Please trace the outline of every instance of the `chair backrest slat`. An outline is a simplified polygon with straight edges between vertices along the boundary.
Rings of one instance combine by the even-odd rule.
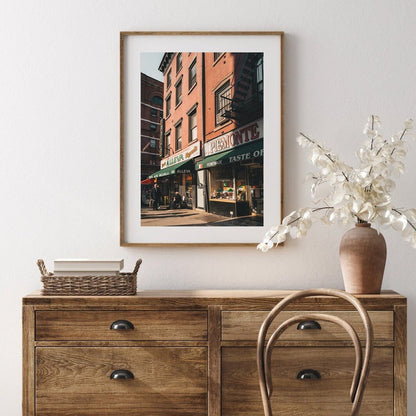
[[[257,362],[260,387],[265,416],[273,416],[271,406],[271,397],[273,393],[271,366],[273,348],[281,335],[291,326],[302,321],[313,320],[318,320],[330,322],[338,325],[345,329],[352,341],[354,346],[356,356],[354,374],[350,391],[350,396],[352,404],[351,415],[356,416],[358,415],[365,387],[369,372],[372,355],[373,345],[373,329],[371,321],[367,312],[359,300],[351,294],[339,290],[329,289],[311,289],[309,290],[295,292],[281,300],[270,312],[264,321],[260,329],[257,344]],[[266,344],[266,339],[270,326],[282,310],[290,303],[302,298],[313,296],[329,296],[341,298],[352,304],[359,313],[364,325],[365,333],[365,352],[363,361],[361,343],[355,329],[346,321],[338,316],[315,312],[299,314],[284,321],[272,334]]]

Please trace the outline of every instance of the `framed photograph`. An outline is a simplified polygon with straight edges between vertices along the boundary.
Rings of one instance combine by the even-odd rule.
[[[120,78],[121,190],[120,195],[121,245],[253,245],[261,241],[265,232],[273,225],[280,223],[282,211],[283,81],[283,32],[121,32],[120,37]]]

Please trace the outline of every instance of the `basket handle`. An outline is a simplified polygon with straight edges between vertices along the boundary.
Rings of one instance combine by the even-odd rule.
[[[138,259],[135,266],[133,271],[132,274],[133,275],[137,275],[139,269],[142,262],[142,259]]]
[[[47,271],[47,270],[43,260],[42,259],[38,259],[37,262],[37,264],[41,273],[42,276],[49,276],[52,274]]]

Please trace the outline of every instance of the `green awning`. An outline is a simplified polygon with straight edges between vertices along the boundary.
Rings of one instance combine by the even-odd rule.
[[[193,167],[194,163],[192,159],[191,160],[187,160],[177,164],[167,167],[156,172],[148,176],[149,180],[150,179],[162,177],[176,174],[185,173],[190,173],[193,171]]]
[[[263,139],[259,139],[250,143],[242,145],[226,151],[209,156],[196,164],[194,169],[198,170],[237,162],[243,162],[247,160],[258,158],[263,156]]]

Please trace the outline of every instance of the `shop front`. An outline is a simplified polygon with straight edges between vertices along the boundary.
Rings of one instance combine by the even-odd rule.
[[[149,179],[156,180],[160,187],[162,195],[162,204],[166,205],[170,205],[177,191],[178,192],[188,208],[195,208],[196,179],[196,175],[194,167],[195,163],[194,158],[200,155],[200,142],[195,142],[182,151],[161,161],[161,169],[149,176]]]
[[[196,171],[206,169],[208,173],[208,212],[229,217],[237,217],[254,215],[263,216],[263,144],[262,125],[261,120],[213,140],[205,144],[205,154],[212,153],[196,164]],[[233,140],[231,134],[238,138],[243,130],[243,140]],[[221,151],[213,152],[213,149],[221,149]]]

